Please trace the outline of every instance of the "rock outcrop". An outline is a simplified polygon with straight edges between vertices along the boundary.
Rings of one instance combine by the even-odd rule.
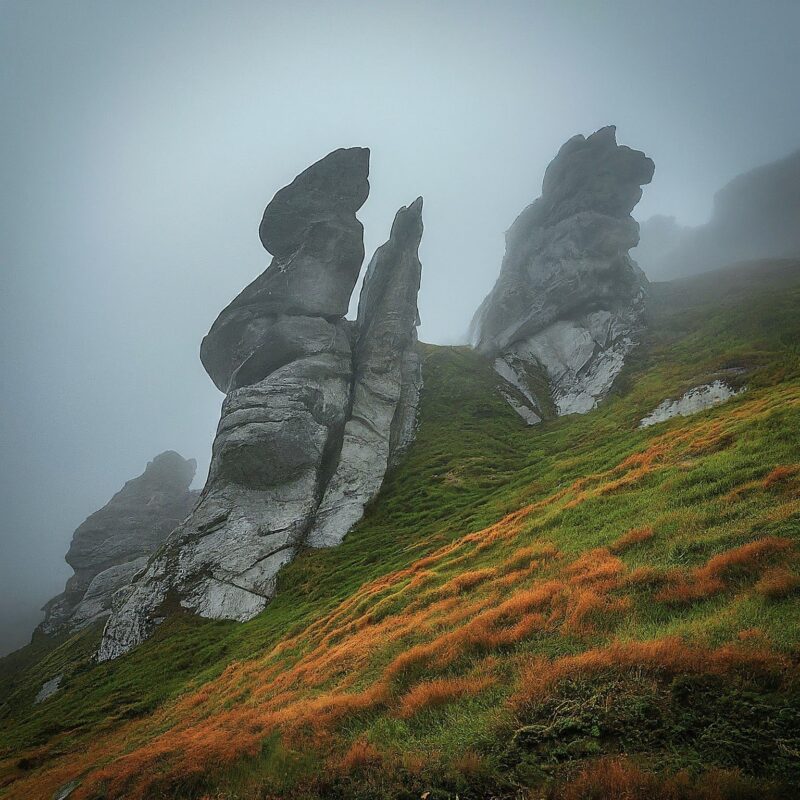
[[[112,596],[146,565],[147,559],[191,511],[199,495],[189,489],[196,470],[195,459],[186,460],[172,450],[155,457],[147,466],[143,474],[129,481],[104,507],[87,518],[75,531],[66,559],[75,573],[68,581],[64,592],[45,605],[45,619],[39,627],[42,632],[52,634],[64,629],[76,629],[88,625],[110,613]]]
[[[421,199],[398,213],[389,242],[376,253],[366,277],[356,322],[344,319],[363,259],[363,229],[355,214],[368,196],[369,150],[362,148],[337,150],[304,171],[288,186],[278,192],[266,208],[259,231],[262,243],[273,255],[272,264],[221,313],[201,345],[201,360],[214,382],[226,395],[214,444],[208,480],[194,514],[174,532],[134,584],[117,596],[114,612],[105,629],[98,656],[102,661],[123,654],[149,635],[174,603],[204,617],[245,621],[263,610],[274,594],[277,573],[304,545],[335,545],[360,518],[365,505],[379,489],[386,471],[412,438],[420,383],[418,358],[414,350],[420,268],[417,249],[422,231]]]
[[[641,420],[639,426],[641,428],[648,427],[668,420],[677,416],[689,416],[725,402],[745,390],[745,388],[735,389],[722,380],[716,380],[710,383],[694,387],[686,392],[679,398],[664,400],[648,415]]]
[[[507,399],[528,423],[535,423],[553,406],[557,414],[582,413],[591,410],[608,391],[633,345],[647,287],[646,277],[627,253],[638,241],[638,225],[630,215],[654,173],[654,163],[642,153],[617,144],[613,125],[588,136],[577,135],[566,142],[545,172],[541,196],[521,213],[506,234],[506,252],[497,282],[476,313],[471,326],[472,345],[495,361],[496,370],[508,383]],[[542,378],[549,386],[549,397],[541,393]]]

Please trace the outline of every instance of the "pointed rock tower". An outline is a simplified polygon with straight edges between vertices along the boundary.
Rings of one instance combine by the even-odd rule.
[[[274,594],[277,573],[304,545],[336,545],[361,517],[366,503],[379,491],[386,471],[412,439],[421,380],[416,350],[417,300],[421,267],[416,251],[422,234],[421,199],[399,212],[389,241],[376,254],[368,270],[356,323],[344,318],[364,258],[363,229],[355,214],[368,197],[369,150],[362,148],[338,149],[313,165],[277,193],[264,212],[259,233],[263,245],[274,256],[270,266],[224,309],[201,344],[201,359],[213,382],[226,394],[214,444],[208,479],[195,512],[174,532],[134,584],[118,594],[100,646],[99,660],[115,658],[148,637],[175,603],[204,617],[245,621],[264,609]]]

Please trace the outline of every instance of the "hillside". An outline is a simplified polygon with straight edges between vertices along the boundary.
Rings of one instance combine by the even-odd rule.
[[[279,573],[277,594],[264,612],[242,624],[175,614],[137,649],[113,662],[93,663],[101,631],[94,626],[67,638],[40,638],[0,663],[0,798],[371,798],[596,797],[702,798],[787,797],[800,782],[800,338],[800,261],[764,262],[652,288],[643,341],[628,359],[608,398],[592,413],[550,419],[528,428],[502,397],[489,362],[470,349],[420,345],[424,376],[418,437],[357,526],[338,548],[304,551]],[[714,409],[640,430],[638,422],[662,402],[721,375],[747,390]],[[60,691],[37,705],[33,701],[44,683],[63,674]]]

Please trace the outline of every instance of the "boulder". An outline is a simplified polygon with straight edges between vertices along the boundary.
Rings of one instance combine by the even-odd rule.
[[[641,185],[651,182],[654,163],[641,152],[617,144],[614,126],[608,126],[587,137],[578,134],[563,145],[545,172],[541,196],[521,213],[506,234],[506,251],[497,282],[476,313],[471,325],[472,345],[494,360],[497,372],[514,386],[515,403],[520,406],[519,396],[532,400],[517,409],[528,422],[535,422],[551,401],[559,414],[589,411],[606,394],[634,343],[647,285],[646,277],[627,253],[638,241],[638,226],[630,214],[642,195]],[[533,370],[544,370],[550,385],[551,398],[538,397],[527,370],[532,364]]]
[[[366,506],[378,493],[388,467],[396,461],[412,440],[421,384],[421,365],[416,349],[417,301],[421,272],[418,250],[422,234],[422,197],[409,206],[401,208],[395,217],[389,240],[376,251],[368,267],[359,301],[352,408],[346,425],[338,463],[315,516],[315,523],[308,537],[308,544],[315,547],[336,545],[362,516]]]
[[[266,207],[259,232],[263,245],[274,257],[269,267],[237,296],[219,316],[201,344],[201,361],[219,390],[227,393],[233,373],[258,350],[262,351],[245,371],[250,381],[264,378],[275,366],[293,360],[292,348],[305,339],[302,333],[286,336],[286,317],[315,318],[331,321],[344,317],[364,258],[363,227],[355,215],[368,196],[369,149],[365,148],[338,149],[304,171],[288,186],[280,190]]]
[[[678,416],[689,416],[723,403],[744,391],[745,387],[735,389],[723,380],[716,379],[712,382],[691,388],[677,399],[667,399],[663,401],[649,414],[640,421],[639,428],[645,428],[668,420]]]

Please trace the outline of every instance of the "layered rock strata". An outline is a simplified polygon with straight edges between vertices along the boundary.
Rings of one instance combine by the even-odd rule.
[[[545,172],[541,196],[521,213],[506,234],[506,252],[497,282],[476,313],[471,326],[472,343],[480,351],[494,359],[497,372],[507,381],[509,402],[530,424],[538,422],[552,403],[557,414],[589,412],[608,391],[635,343],[647,287],[646,278],[627,252],[638,243],[638,225],[630,215],[654,173],[654,163],[642,153],[616,143],[615,127],[609,126],[587,137],[577,135],[566,142]],[[543,373],[549,385],[549,396],[544,398],[538,384]]]
[[[421,199],[398,213],[389,242],[376,252],[365,279],[356,322],[344,319],[363,259],[363,229],[355,214],[368,197],[369,150],[362,148],[339,149],[310,167],[276,195],[265,210],[259,231],[262,244],[274,255],[270,266],[222,311],[201,345],[201,360],[215,384],[226,393],[206,485],[195,512],[177,529],[133,585],[118,595],[98,653],[101,661],[119,656],[146,638],[176,604],[204,617],[245,621],[264,609],[274,593],[277,573],[305,545],[324,546],[338,543],[357,520],[382,483],[385,472],[412,439],[420,384],[419,363],[415,350],[420,263],[416,253],[422,231]]]

